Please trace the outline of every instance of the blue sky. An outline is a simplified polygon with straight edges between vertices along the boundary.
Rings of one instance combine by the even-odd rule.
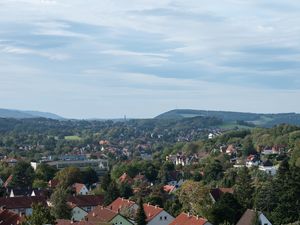
[[[221,1],[215,0],[100,0],[9,0],[0,2],[0,108],[27,109],[53,112],[66,117],[75,118],[119,118],[124,116],[131,117],[151,117],[171,109],[180,108],[223,110],[251,112],[300,112],[300,106],[297,102],[300,97],[300,2],[293,0],[225,0]]]

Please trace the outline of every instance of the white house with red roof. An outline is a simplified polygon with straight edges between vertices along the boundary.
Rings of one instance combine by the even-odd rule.
[[[106,207],[116,212],[120,212],[120,214],[127,216],[127,215],[131,215],[131,218],[135,213],[138,208],[138,205],[133,201],[127,200],[129,199],[121,198],[119,197],[109,205]]]
[[[167,225],[213,225],[205,219],[198,216],[194,216],[188,213],[182,213],[178,216],[170,223]]]
[[[172,216],[163,209],[157,206],[154,206],[150,204],[143,204],[143,206],[147,219],[147,225],[168,225],[173,219],[174,221],[174,217]],[[110,204],[107,208],[108,208],[113,211],[118,212],[122,215],[129,217],[132,219],[134,218],[138,208],[138,205],[133,201],[131,201],[127,199],[121,198],[117,198],[115,201]]]
[[[86,186],[82,183],[74,183],[76,184],[72,184],[74,185],[72,186],[75,191],[77,195],[87,195],[89,191],[88,190]]]
[[[174,219],[175,218],[168,213],[162,208],[148,204],[143,204],[143,206],[147,219],[146,218],[147,224],[148,225],[167,225],[171,223]]]

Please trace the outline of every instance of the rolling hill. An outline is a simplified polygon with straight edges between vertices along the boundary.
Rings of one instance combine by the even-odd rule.
[[[46,112],[32,111],[25,111],[9,109],[0,109],[0,118],[13,118],[17,119],[34,118],[46,118],[59,120],[64,119],[64,118],[55,114]]]
[[[241,112],[219,111],[199,110],[183,109],[175,109],[177,110],[172,110],[161,114],[154,118],[159,119],[180,119],[184,118],[201,116],[206,117],[215,117],[223,120],[225,124],[228,124],[239,121],[244,121],[258,126],[269,127],[279,124],[285,123],[295,125],[300,125],[300,114],[292,113],[265,114],[259,113],[247,113]]]

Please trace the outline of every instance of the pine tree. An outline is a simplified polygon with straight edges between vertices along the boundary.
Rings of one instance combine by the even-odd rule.
[[[143,202],[141,197],[138,202],[138,208],[135,219],[136,225],[145,225],[147,224],[146,219],[147,218],[143,207]]]
[[[247,167],[243,167],[238,173],[236,184],[234,187],[234,194],[237,199],[242,206],[243,206],[244,210],[252,208],[253,204],[254,186],[253,188],[252,180]]]
[[[52,205],[51,212],[53,216],[57,219],[70,219],[71,217],[71,210],[67,203],[67,195],[68,197],[67,190],[62,186],[58,186],[54,192],[51,196],[50,201]]]

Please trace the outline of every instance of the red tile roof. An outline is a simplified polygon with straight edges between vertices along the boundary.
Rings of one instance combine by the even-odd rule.
[[[111,225],[111,224],[104,222],[93,222],[84,220],[76,222],[71,220],[59,219],[56,220],[56,225]]]
[[[143,204],[143,206],[145,213],[147,217],[147,219],[145,220],[150,221],[160,213],[164,210],[163,209],[157,206],[149,205],[151,204]]]
[[[79,194],[82,188],[86,186],[82,183],[75,183],[74,185],[73,183],[73,188],[74,188],[77,194]]]
[[[118,198],[110,204],[107,208],[108,208],[116,212],[117,212],[122,209],[127,208],[133,207],[132,206],[136,203],[127,199],[121,198],[120,197]]]
[[[23,218],[19,216],[19,215],[8,210],[0,210],[0,224],[3,225],[16,225],[21,224],[21,223],[23,219]]]
[[[119,182],[122,183],[127,183],[132,184],[133,183],[133,179],[126,173],[122,173],[124,174],[119,177]]]
[[[80,195],[76,196],[70,196],[67,201],[78,206],[79,207],[94,206],[103,205],[104,201],[104,196],[102,195]]]
[[[8,209],[14,209],[27,208],[31,208],[32,204],[35,203],[42,203],[43,205],[47,205],[46,200],[44,197],[36,196],[23,196],[21,197],[8,197],[10,198],[4,197],[0,198],[0,206],[2,206]]]
[[[165,192],[169,193],[175,190],[176,187],[173,185],[165,185],[163,188]]]
[[[102,206],[97,206],[96,208],[89,213],[86,217],[89,220],[87,221],[96,222],[108,222],[112,220],[118,213]]]
[[[207,223],[208,221],[206,219],[199,217],[191,215],[184,213],[182,213],[174,219],[169,225],[203,225]]]

